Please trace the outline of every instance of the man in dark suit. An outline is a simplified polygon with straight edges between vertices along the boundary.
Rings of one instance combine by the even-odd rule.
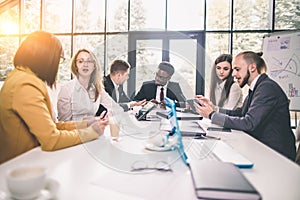
[[[105,90],[122,108],[126,111],[134,106],[138,106],[144,104],[146,100],[142,100],[138,102],[130,101],[130,99],[126,94],[123,89],[123,85],[125,81],[127,81],[129,75],[130,65],[129,63],[123,60],[116,60],[111,64],[110,69],[110,74],[104,77],[103,81]]]
[[[133,100],[138,101],[145,99],[148,101],[152,101],[158,103],[163,103],[163,99],[165,95],[166,96],[175,101],[177,107],[185,107],[185,98],[178,82],[174,82],[170,81],[171,78],[174,73],[174,68],[169,62],[163,61],[158,66],[158,70],[156,73],[155,80],[143,82],[141,89],[139,91],[133,99]]]
[[[262,53],[256,53],[248,51],[237,54],[233,63],[233,71],[232,76],[236,78],[241,88],[246,84],[248,84],[250,88],[249,93],[244,102],[242,107],[235,110],[230,110],[220,109],[216,110],[209,100],[201,96],[198,97],[203,106],[196,104],[197,111],[204,117],[210,118],[212,123],[220,125],[229,128],[241,130],[246,132],[255,138],[293,161],[295,160],[296,151],[295,144],[295,137],[291,129],[290,122],[289,102],[287,96],[278,84],[267,76],[264,72],[266,71],[266,65],[264,61],[261,57]]]

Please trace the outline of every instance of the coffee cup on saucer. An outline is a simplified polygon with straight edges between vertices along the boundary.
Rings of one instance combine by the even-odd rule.
[[[6,175],[6,181],[8,189],[10,193],[10,196],[14,198],[15,199],[19,199],[23,200],[28,199],[33,199],[39,196],[41,192],[42,189],[45,188],[46,182],[46,168],[42,166],[19,166],[8,171]]]
[[[145,148],[149,150],[156,151],[166,151],[175,150],[177,146],[178,139],[178,135],[166,137],[168,133],[169,132],[160,130],[151,134],[150,135],[148,139],[147,139]]]

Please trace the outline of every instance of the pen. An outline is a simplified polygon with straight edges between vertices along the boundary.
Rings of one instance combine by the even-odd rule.
[[[197,139],[212,139],[219,140],[222,138],[218,137],[210,136],[206,135],[202,135],[194,138]]]

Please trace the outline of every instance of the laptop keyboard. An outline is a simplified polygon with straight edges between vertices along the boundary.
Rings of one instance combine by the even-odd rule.
[[[214,145],[215,143],[211,141],[205,140],[184,140],[183,143],[188,157],[192,159],[201,160],[220,160],[215,154],[213,151]]]
[[[235,150],[230,146],[224,142],[220,140],[198,139],[187,138],[183,138],[183,141],[184,149],[188,158],[192,160],[218,160],[224,162],[229,162],[234,163],[237,167],[244,168],[251,168],[253,167],[253,163],[246,158],[241,154]]]

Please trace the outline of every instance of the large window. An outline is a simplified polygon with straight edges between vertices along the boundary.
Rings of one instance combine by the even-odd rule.
[[[128,46],[131,33],[143,31],[148,34],[165,31],[205,32],[205,40],[204,47],[205,51],[205,70],[201,71],[208,89],[212,62],[220,53],[230,53],[235,54],[244,50],[261,51],[262,38],[265,34],[278,31],[300,30],[300,14],[299,10],[300,4],[299,0],[183,0],[72,0],[0,0],[0,82],[5,80],[7,73],[13,69],[13,56],[21,41],[27,34],[36,30],[44,30],[54,33],[61,40],[67,60],[60,68],[58,79],[62,83],[71,78],[69,62],[74,53],[81,48],[91,49],[96,55],[103,69],[103,74],[109,74],[109,64],[116,58],[128,59]],[[187,78],[187,82],[194,91],[197,80],[195,63],[187,61],[194,60],[196,53],[196,44],[192,42],[187,43],[181,40],[172,40],[169,45],[170,59],[179,72]],[[151,68],[147,70],[138,67],[134,79],[136,89],[145,78],[150,79],[155,71],[152,66],[156,66],[163,58],[158,49],[149,49],[145,53],[145,47],[150,41],[138,41],[136,63],[141,63],[141,59],[150,63],[142,64]],[[151,42],[157,46],[161,45],[160,40]],[[188,70],[184,68],[178,66],[187,66]],[[144,76],[145,72],[150,74]],[[182,51],[182,55],[177,54]],[[142,56],[147,56],[146,60]]]

